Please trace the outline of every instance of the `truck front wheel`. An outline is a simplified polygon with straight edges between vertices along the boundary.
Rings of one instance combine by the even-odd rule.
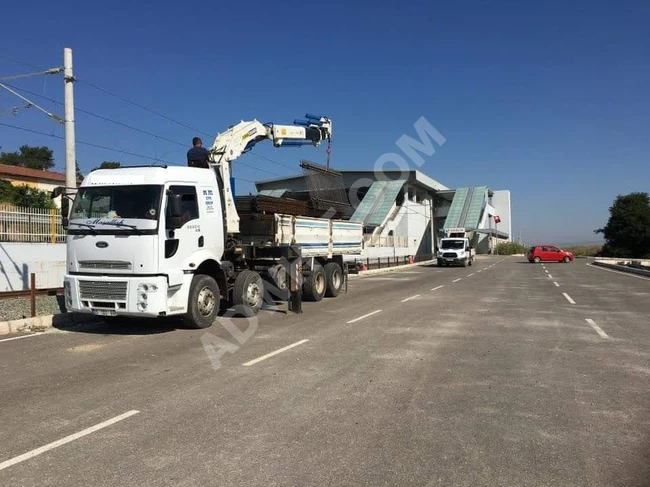
[[[341,268],[338,263],[334,262],[330,262],[325,265],[326,285],[326,296],[330,297],[334,297],[338,296],[341,290],[343,283],[343,274]]]
[[[220,292],[219,287],[215,279],[210,276],[202,274],[198,274],[193,277],[190,290],[188,302],[188,310],[184,318],[190,327],[199,329],[210,327],[216,319],[219,310],[220,298]]]
[[[326,284],[326,276],[323,267],[319,264],[315,264],[313,269],[311,269],[309,275],[305,277],[303,285],[303,294],[306,301],[318,301],[322,300],[325,294],[327,285]]]
[[[249,317],[256,316],[262,307],[264,296],[264,287],[262,278],[257,272],[249,270],[243,270],[237,277],[234,284],[233,293],[233,302],[236,312],[244,316]]]

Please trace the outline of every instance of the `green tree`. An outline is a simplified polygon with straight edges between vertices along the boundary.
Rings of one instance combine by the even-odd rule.
[[[50,197],[50,193],[48,192],[28,187],[26,184],[21,186],[14,186],[10,202],[13,205],[22,207],[47,209],[54,208],[55,204]]]
[[[45,146],[34,146],[22,145],[17,152],[4,152],[0,153],[0,164],[4,164],[24,167],[33,169],[44,170],[48,170],[54,166],[53,150]]]
[[[2,203],[11,204],[13,200],[13,196],[15,192],[14,186],[8,181],[0,180],[0,204]]]
[[[121,167],[121,163],[117,161],[104,161],[97,167],[92,170],[101,169],[115,169]]]
[[[83,181],[85,177],[83,173],[81,171],[78,162],[75,163],[76,167],[76,178],[78,182],[79,182]]]
[[[603,228],[594,231],[598,234],[603,234],[605,241],[602,252],[604,256],[635,258],[641,258],[650,255],[650,198],[647,192],[634,192],[626,195],[619,195],[609,209],[610,215],[607,225]]]

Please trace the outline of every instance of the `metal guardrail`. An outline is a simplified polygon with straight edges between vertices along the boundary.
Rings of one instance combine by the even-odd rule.
[[[31,318],[36,316],[36,295],[56,295],[63,292],[63,288],[46,288],[36,289],[36,273],[30,273],[30,289],[28,290],[8,291],[0,292],[0,300],[25,297],[29,297],[30,301]]]
[[[429,261],[434,259],[434,254],[422,254],[414,256],[394,256],[380,257],[372,259],[368,258],[349,262],[349,273],[357,273],[362,270],[369,270],[393,267],[401,266],[416,263]]]

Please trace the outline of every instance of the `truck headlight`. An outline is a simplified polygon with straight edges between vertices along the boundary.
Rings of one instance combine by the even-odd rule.
[[[64,281],[64,298],[66,306],[67,307],[71,307],[72,305],[72,300],[71,285],[70,281]]]

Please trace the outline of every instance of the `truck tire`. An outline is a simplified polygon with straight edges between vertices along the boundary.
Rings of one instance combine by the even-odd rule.
[[[468,261],[468,265],[471,266],[473,265],[473,258],[470,258]]]
[[[324,267],[326,279],[326,291],[325,295],[328,297],[334,297],[338,296],[342,288],[343,284],[343,275],[342,270],[338,263],[334,262],[329,262]]]
[[[304,278],[303,289],[303,296],[306,301],[318,301],[322,300],[325,294],[327,286],[327,281],[324,269],[320,264],[315,264],[309,275]]]
[[[249,270],[244,270],[236,278],[233,289],[233,304],[237,313],[247,317],[256,316],[262,307],[264,298],[264,286],[262,278],[257,272]]]
[[[210,327],[216,319],[219,311],[220,297],[220,292],[219,287],[215,279],[210,276],[202,274],[195,274],[192,280],[188,301],[188,308],[187,312],[184,316],[184,320],[190,327],[200,329]]]
[[[437,264],[440,268],[441,267],[443,266],[443,260],[441,259],[437,259]]]

